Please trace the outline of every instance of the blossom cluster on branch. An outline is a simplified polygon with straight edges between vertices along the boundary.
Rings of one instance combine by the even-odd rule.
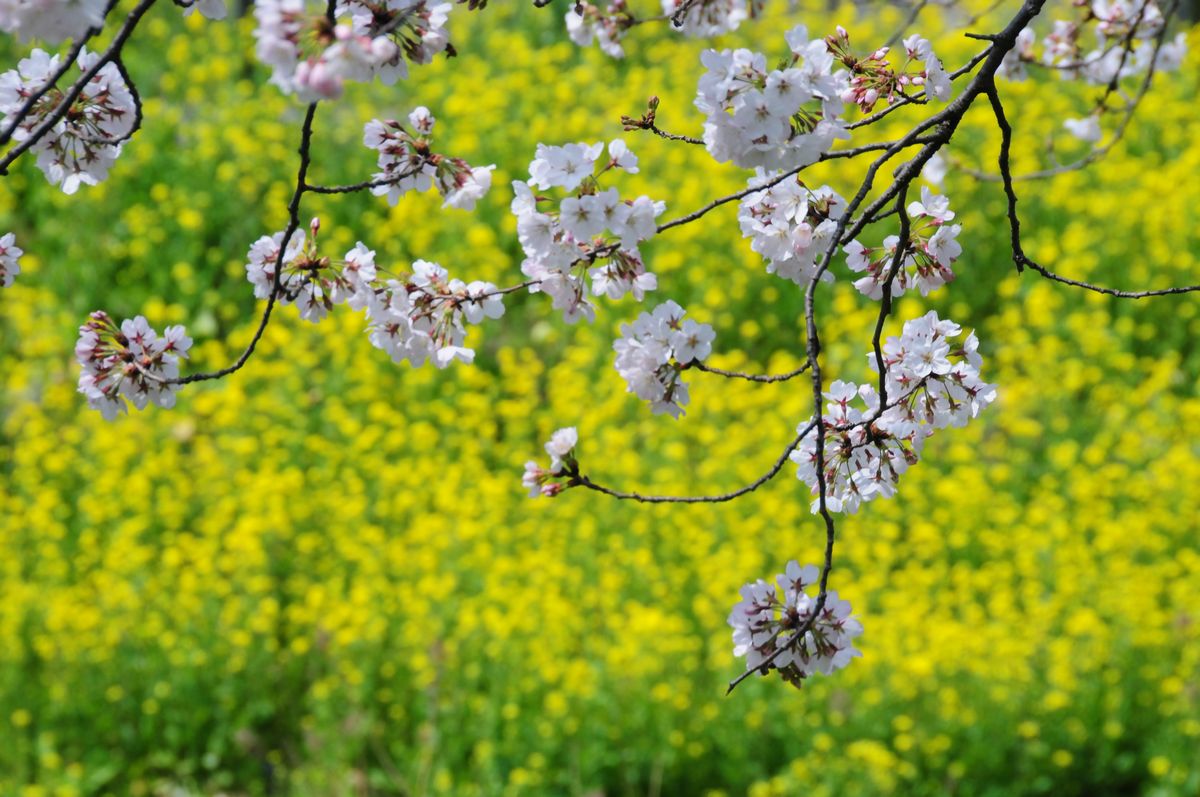
[[[866,272],[854,285],[861,293],[876,301],[882,299],[885,285],[889,287],[891,296],[900,296],[915,285],[923,296],[953,280],[955,276],[951,266],[963,252],[957,240],[962,226],[946,224],[955,217],[946,197],[934,194],[928,187],[922,187],[922,201],[910,204],[906,211],[912,221],[907,240],[902,243],[897,235],[887,235],[879,248],[867,248],[855,239],[845,246],[848,267],[855,272]],[[903,253],[897,263],[897,248],[903,248]]]
[[[814,492],[813,513],[820,511],[819,469],[823,473],[824,501],[829,511],[854,513],[863,502],[894,495],[901,475],[918,460],[924,441],[938,429],[963,426],[996,399],[996,387],[981,381],[978,370],[982,363],[975,334],[970,332],[961,342],[950,340],[961,335],[962,329],[952,321],[940,319],[934,310],[922,317],[905,323],[900,338],[889,338],[882,350],[884,395],[871,385],[835,380],[824,394],[828,402],[821,422],[825,425],[824,446],[819,463],[817,435],[808,433],[790,458],[798,465],[797,476]],[[871,366],[877,366],[874,353],[869,355]]]
[[[0,112],[10,127],[12,139],[18,142],[28,141],[38,128],[48,126],[32,144],[39,167],[49,182],[60,187],[65,194],[74,194],[81,184],[96,185],[107,177],[108,171],[122,151],[123,142],[132,134],[139,120],[136,101],[117,64],[108,61],[84,84],[81,91],[64,113],[58,112],[67,97],[53,83],[60,69],[61,56],[35,48],[30,56],[21,60],[16,69],[0,74]],[[99,63],[100,55],[83,49],[75,61],[80,73],[86,73]]]
[[[761,579],[743,586],[740,591],[742,599],[729,614],[728,624],[733,627],[734,655],[745,657],[748,670],[765,674],[771,669],[777,670],[786,682],[800,688],[805,679],[817,673],[828,675],[845,667],[862,653],[854,647],[854,640],[864,632],[861,623],[852,615],[850,603],[839,598],[836,591],[823,592],[817,597],[807,591],[818,584],[821,570],[815,565],[801,566],[794,560],[787,563],[784,573],[777,576],[775,585]]]
[[[455,360],[473,362],[474,351],[463,346],[467,323],[478,324],[485,318],[499,318],[505,313],[501,296],[493,284],[476,280],[468,284],[453,278],[439,265],[421,260],[414,261],[411,272],[394,279],[381,280],[374,253],[360,241],[338,261],[320,253],[317,244],[319,219],[312,219],[308,236],[296,230],[283,246],[285,231],[262,237],[250,247],[246,270],[258,298],[275,296],[280,305],[297,304],[301,318],[314,323],[321,321],[339,303],[366,312],[370,343],[388,353],[396,363],[407,361],[418,367],[428,360],[443,368]]]
[[[302,100],[335,99],[342,94],[345,82],[366,82],[377,78],[386,86],[408,77],[408,62],[426,64],[450,46],[446,23],[453,6],[448,2],[434,3],[427,0],[339,0],[330,20],[324,0],[258,0],[255,4],[257,56],[273,69],[271,81],[286,93],[296,93]]]
[[[650,403],[653,412],[669,414],[676,418],[681,416],[689,399],[687,384],[681,380],[681,372],[691,364],[703,361],[710,355],[715,334],[711,326],[684,319],[686,311],[673,301],[668,301],[648,313],[642,313],[634,323],[621,325],[621,337],[612,344],[616,354],[615,367],[627,384],[627,390]]]
[[[443,206],[471,210],[490,188],[494,165],[473,167],[464,160],[435,153],[431,149],[431,136],[435,119],[425,106],[414,109],[408,116],[409,127],[395,120],[373,120],[364,127],[364,145],[377,152],[377,171],[372,182],[371,190],[374,195],[386,195],[390,204],[395,205],[404,194],[412,190],[423,192],[435,186],[444,199]]]
[[[179,375],[179,358],[187,358],[192,342],[182,326],[167,327],[161,336],[142,316],[124,320],[119,326],[107,313],[96,310],[80,328],[74,355],[82,368],[78,386],[91,407],[101,412],[106,419],[111,420],[127,410],[128,402],[140,410],[152,403],[163,408],[174,407],[178,386],[170,381]]]
[[[569,480],[578,473],[578,464],[575,454],[575,449],[578,443],[578,434],[576,427],[566,427],[556,431],[545,445],[545,449],[552,459],[548,468],[543,468],[534,460],[526,463],[522,484],[529,489],[531,497],[543,496],[554,497],[569,485]]]
[[[638,245],[657,234],[656,218],[664,212],[666,204],[643,195],[631,200],[622,198],[615,187],[601,188],[614,171],[638,172],[637,159],[621,138],[608,143],[606,158],[604,143],[574,143],[563,146],[538,145],[536,157],[530,164],[528,181],[514,181],[511,209],[517,220],[518,237],[526,256],[520,270],[531,280],[530,291],[547,293],[568,322],[595,318],[595,308],[586,295],[585,279],[590,279],[591,294],[615,299],[630,293],[640,302],[645,292],[657,289],[657,277],[647,270]],[[561,199],[541,192],[558,188]]]
[[[74,0],[70,2],[49,2],[45,0],[0,0],[0,31],[15,35],[24,41],[38,39],[53,44],[86,35],[90,28],[98,28],[103,24],[108,4],[107,0]]]

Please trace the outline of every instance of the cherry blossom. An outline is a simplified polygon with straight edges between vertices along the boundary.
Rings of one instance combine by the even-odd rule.
[[[90,407],[99,410],[106,420],[113,420],[119,414],[127,411],[127,401],[140,410],[152,403],[165,408],[174,406],[179,385],[168,381],[179,377],[179,357],[186,358],[192,342],[182,326],[167,327],[161,337],[141,315],[124,321],[119,326],[104,312],[98,311],[91,314],[87,323],[80,327],[75,353],[82,370],[77,389],[86,397]]]
[[[621,325],[621,337],[612,344],[616,354],[615,367],[627,384],[627,390],[650,402],[653,413],[667,413],[678,419],[689,400],[687,385],[681,378],[682,371],[693,362],[704,361],[711,352],[711,344],[715,336],[711,327],[683,317],[687,312],[673,301],[668,301],[648,313],[643,313],[631,324]]]
[[[72,38],[82,37],[90,28],[98,28],[103,25],[108,3],[104,0],[0,0],[0,31],[14,34],[24,41],[38,39],[53,44]]]
[[[1103,135],[1098,117],[1094,114],[1082,119],[1071,118],[1064,120],[1063,127],[1076,138],[1084,142],[1093,143],[1100,141]]]
[[[900,237],[893,235],[885,237],[881,247],[867,248],[855,239],[844,247],[848,267],[855,272],[866,272],[854,285],[861,293],[875,300],[882,300],[884,285],[890,280],[891,296],[900,296],[914,286],[926,295],[954,279],[955,274],[951,267],[963,251],[957,240],[962,226],[946,224],[956,216],[949,208],[949,198],[934,193],[929,186],[922,186],[922,200],[910,203],[906,210],[911,222],[908,240],[904,242],[903,251],[897,264],[897,249],[901,244]],[[897,269],[892,277],[893,265]]]
[[[797,179],[788,179],[749,194],[740,202],[738,219],[743,236],[752,239],[751,248],[768,260],[767,271],[804,286],[817,275],[817,263],[836,233],[838,220],[844,215],[846,203],[829,185],[810,190]],[[750,181],[751,186],[769,181],[773,176],[760,170]],[[827,271],[820,277],[825,281],[833,281],[833,274]]]
[[[576,143],[559,146],[539,145],[527,182],[514,181],[511,209],[517,220],[518,238],[526,255],[520,270],[530,279],[530,291],[547,293],[568,322],[594,318],[594,307],[587,296],[586,280],[590,280],[590,294],[618,299],[627,294],[641,302],[646,292],[657,289],[657,276],[648,271],[638,245],[658,233],[656,219],[665,211],[665,204],[643,196],[630,200],[622,198],[616,188],[601,188],[601,182],[611,170],[637,172],[637,160],[622,138],[608,143],[608,158],[601,158],[605,145]],[[561,200],[535,193],[534,189],[564,188],[568,193]]]
[[[544,496],[549,497],[555,496],[568,486],[568,480],[579,472],[574,450],[578,443],[578,434],[575,427],[567,427],[556,430],[545,445],[545,449],[552,459],[549,468],[543,468],[534,460],[526,463],[522,481],[532,497]]]
[[[698,37],[711,37],[734,30],[745,20],[762,7],[764,0],[694,0],[690,3],[685,0],[662,0],[662,10],[663,14],[679,21],[678,29],[687,36]],[[676,17],[681,7],[687,6],[681,17]]]
[[[789,169],[815,162],[837,139],[849,137],[840,115],[844,107],[841,98],[848,84],[847,72],[831,72],[835,60],[823,40],[809,40],[806,28],[797,27],[785,35],[792,52],[783,69],[768,70],[766,56],[744,49],[703,52],[701,62],[708,70],[699,81],[695,106],[705,114],[704,143],[717,162],[733,161],[740,168]]]
[[[855,513],[862,502],[893,495],[901,475],[918,461],[925,440],[940,428],[964,426],[995,400],[996,388],[979,379],[981,361],[974,332],[952,345],[951,339],[961,336],[961,327],[931,311],[923,317],[905,322],[901,336],[889,338],[882,347],[887,403],[882,406],[876,387],[835,380],[824,394],[828,404],[822,419],[825,429],[824,461],[825,505],[829,511]],[[818,496],[811,505],[814,513],[820,509],[816,432],[809,431],[789,458],[798,465],[797,476]],[[878,367],[873,353],[867,356],[872,367]]]
[[[258,0],[255,5],[257,56],[272,69],[271,81],[285,93],[295,93],[306,102],[340,97],[345,81],[364,82],[377,78],[388,86],[408,76],[407,60],[422,65],[450,46],[445,24],[452,7],[450,3],[432,3],[427,0],[339,0],[334,10],[334,19],[350,19],[331,25],[326,15],[327,3],[310,0]]]
[[[630,25],[632,18],[628,12],[625,0],[611,0],[603,11],[599,6],[586,2],[578,2],[566,13],[565,20],[569,37],[579,46],[588,46],[595,40],[603,52],[612,57],[619,58],[625,56],[620,40]]]
[[[22,249],[16,246],[14,233],[9,232],[0,237],[0,288],[6,288],[12,285],[15,277],[21,273],[19,262],[20,257],[24,254]]]
[[[420,106],[408,115],[409,126],[395,120],[373,120],[365,125],[363,141],[366,146],[376,151],[378,172],[373,177],[372,193],[387,196],[389,204],[395,205],[401,196],[411,190],[422,192],[435,186],[444,199],[443,206],[471,210],[490,188],[494,166],[473,167],[464,160],[434,153],[431,149],[431,135],[435,120],[426,107]]]
[[[431,360],[437,368],[444,368],[456,361],[473,363],[475,352],[464,345],[467,324],[479,324],[486,318],[500,318],[504,312],[501,296],[494,284],[478,281],[467,283],[449,277],[448,272],[436,263],[418,260],[412,264],[411,273],[379,284],[371,284],[359,289],[352,304],[366,308],[369,341],[376,347],[388,353],[396,363],[407,361],[416,368]]]
[[[110,168],[120,154],[124,141],[134,132],[138,113],[134,98],[119,69],[113,62],[106,62],[85,86],[70,108],[32,147],[39,167],[50,183],[60,186],[65,194],[74,194],[82,184],[95,185],[106,178]],[[45,86],[60,65],[60,57],[35,48],[29,57],[21,60],[16,69],[0,74],[0,115],[8,117],[19,112],[28,99]],[[21,118],[13,131],[13,140],[26,141],[65,99],[64,91],[54,86],[34,104],[32,111]],[[81,73],[91,69],[101,57],[84,49],[75,61]]]
[[[815,565],[801,566],[793,559],[773,585],[761,579],[743,586],[740,591],[741,600],[732,610],[727,622],[733,629],[734,655],[745,658],[747,670],[756,670],[764,676],[772,669],[778,670],[783,679],[797,687],[802,686],[805,679],[816,673],[827,675],[844,668],[861,653],[854,646],[854,641],[864,632],[861,623],[851,615],[851,605],[832,590],[825,594],[823,603],[818,611],[819,598],[809,594],[808,590],[819,583],[820,571]]]

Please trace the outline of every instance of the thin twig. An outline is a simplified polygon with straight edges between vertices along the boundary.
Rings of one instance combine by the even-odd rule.
[[[812,421],[800,430],[779,456],[769,470],[747,485],[729,492],[713,495],[690,496],[648,495],[635,492],[618,491],[599,484],[582,474],[575,474],[566,485],[569,487],[580,486],[622,500],[632,500],[643,503],[720,503],[730,501],[754,491],[775,477],[783,468],[792,453],[812,430],[819,427],[816,421]]]
[[[807,362],[795,370],[781,374],[771,375],[761,375],[725,370],[706,365],[699,361],[695,361],[683,367],[729,378],[735,378],[760,383],[775,383],[787,381],[804,373],[808,370],[809,366]]]

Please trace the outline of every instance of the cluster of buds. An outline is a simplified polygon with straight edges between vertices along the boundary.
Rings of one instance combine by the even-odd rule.
[[[768,70],[766,56],[745,49],[703,52],[701,59],[708,71],[699,81],[695,106],[705,114],[704,143],[717,162],[733,161],[738,167],[785,170],[813,163],[830,148],[836,139],[849,137],[840,116],[849,76],[843,70],[833,74],[834,57],[823,40],[808,40],[807,30],[802,26],[785,34],[791,52],[780,69]]]
[[[922,201],[910,203],[907,209],[911,222],[909,235],[897,262],[897,248],[902,245],[898,236],[892,235],[885,238],[881,247],[867,248],[855,239],[845,246],[848,267],[855,272],[866,272],[853,284],[861,293],[875,300],[882,299],[884,285],[891,279],[891,296],[900,296],[915,285],[923,296],[955,279],[951,266],[961,254],[962,248],[957,239],[962,226],[948,224],[955,216],[946,197],[934,194],[928,187],[922,187]]]
[[[751,248],[768,260],[767,271],[803,286],[817,276],[817,260],[828,248],[846,208],[845,200],[828,186],[810,189],[797,177],[781,181],[745,196],[740,203],[738,220],[743,236],[752,239]],[[750,182],[751,186],[767,181],[770,176],[761,171]],[[830,271],[825,271],[821,279],[828,281],[834,279]]]
[[[408,61],[427,64],[434,55],[450,47],[445,26],[451,7],[450,3],[431,3],[426,0],[342,0],[336,4],[333,21],[326,13],[326,3],[313,0],[260,0],[255,5],[257,52],[259,59],[273,68],[271,81],[286,93],[295,93],[306,102],[340,97],[346,81],[363,82],[378,78],[387,86],[408,75]],[[335,21],[349,16],[349,22]]]
[[[431,134],[435,120],[426,107],[417,108],[408,115],[408,127],[396,120],[373,120],[364,127],[364,144],[377,152],[377,166],[379,170],[375,175],[371,189],[375,195],[385,195],[393,206],[408,190],[423,192],[435,186],[444,199],[443,206],[471,210],[490,188],[494,165],[474,168],[464,160],[434,153],[431,149]]]
[[[892,49],[886,46],[881,47],[864,57],[857,56],[851,48],[849,34],[840,24],[834,34],[826,37],[825,41],[831,53],[850,72],[849,84],[841,96],[844,101],[857,105],[863,113],[870,113],[881,99],[889,106],[913,87],[923,87],[929,96],[942,100],[948,100],[951,88],[949,76],[934,53],[928,40],[916,35],[906,38],[904,42],[906,61],[896,70],[887,59]]]
[[[59,186],[67,194],[74,194],[81,184],[95,185],[107,177],[109,169],[121,152],[123,143],[134,131],[138,122],[138,106],[116,63],[108,62],[89,80],[71,106],[31,148],[37,158],[37,164],[50,183]],[[16,68],[0,75],[0,116],[9,117],[20,113],[30,98],[42,90],[59,70],[61,57],[36,48],[29,57],[21,60]],[[66,99],[65,93],[56,86],[42,95],[12,131],[12,138],[18,142],[27,140]],[[101,57],[82,49],[76,62],[81,73],[91,69]]]
[[[585,277],[590,278],[592,295],[619,298],[628,293],[640,302],[646,292],[657,288],[657,276],[647,271],[638,245],[657,233],[656,220],[666,206],[643,195],[634,200],[622,200],[616,188],[600,189],[601,178],[613,169],[637,173],[637,159],[621,138],[608,143],[608,158],[601,158],[605,145],[576,143],[559,147],[539,145],[536,158],[530,165],[530,180],[513,182],[515,197],[510,207],[517,218],[518,237],[526,255],[521,271],[532,280],[530,291],[548,293],[570,323],[581,317],[594,319],[594,308],[585,295]],[[560,201],[534,192],[561,188],[566,194]]]
[[[982,361],[974,332],[952,346],[950,339],[961,335],[961,327],[933,312],[905,323],[900,338],[890,337],[882,348],[887,402],[882,405],[875,387],[836,380],[825,394],[828,401],[822,421],[824,427],[823,470],[827,510],[854,513],[863,502],[894,495],[900,476],[917,461],[925,440],[937,430],[951,426],[962,427],[996,399],[995,386],[983,382],[978,374]],[[813,513],[820,509],[816,434],[810,431],[790,457],[798,466],[797,476],[819,497],[812,504]],[[879,365],[870,354],[872,367]]]
[[[715,335],[711,326],[684,319],[686,311],[673,301],[668,301],[648,313],[642,313],[633,324],[622,324],[621,337],[612,344],[616,353],[615,368],[628,385],[626,390],[651,403],[653,413],[667,413],[677,418],[683,414],[683,406],[689,402],[688,385],[681,380],[681,372],[693,363],[702,361],[709,356]]]
[[[21,272],[19,260],[23,254],[23,250],[16,246],[14,234],[10,232],[0,237],[0,287],[6,288],[12,285],[15,277]]]
[[[566,427],[554,432],[550,441],[545,444],[545,449],[552,459],[549,468],[543,468],[535,461],[528,461],[525,466],[523,484],[529,491],[530,497],[554,497],[570,485],[570,480],[578,476],[578,464],[575,454],[575,448],[578,442],[578,435],[575,427]]]
[[[186,357],[192,343],[183,326],[168,326],[160,337],[143,316],[125,320],[119,326],[105,312],[97,311],[91,314],[87,323],[80,327],[75,354],[82,369],[77,388],[87,399],[89,406],[100,411],[105,419],[112,420],[119,414],[127,411],[127,400],[140,410],[152,403],[165,408],[173,407],[179,385],[173,382],[179,375],[179,357]]]
[[[816,673],[827,675],[845,667],[861,653],[854,646],[854,640],[864,632],[861,623],[852,616],[850,602],[840,599],[835,591],[829,591],[818,612],[819,596],[811,596],[807,590],[818,583],[820,572],[815,565],[800,566],[794,559],[788,563],[783,574],[778,574],[775,586],[761,579],[743,586],[740,591],[742,599],[731,612],[727,622],[733,629],[734,655],[745,658],[747,668],[764,676],[775,668],[786,682],[800,688],[806,678]]]
[[[16,0],[0,0],[0,31],[13,34],[25,41],[36,39],[55,44],[70,38],[82,37],[90,28],[99,28],[103,23],[108,6],[107,0],[74,0],[67,2]]]
[[[485,318],[497,319],[504,314],[502,296],[494,284],[478,281],[467,283],[449,277],[447,271],[435,263],[418,260],[412,264],[412,273],[401,279],[388,280],[385,284],[371,286],[363,295],[367,313],[369,337],[372,345],[385,351],[398,363],[406,360],[416,368],[431,359],[439,369],[456,360],[471,364],[474,359],[474,350],[463,346],[466,334],[465,323],[478,324]]]

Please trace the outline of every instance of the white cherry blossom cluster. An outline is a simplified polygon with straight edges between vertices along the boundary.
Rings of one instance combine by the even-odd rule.
[[[666,413],[678,419],[683,413],[683,406],[689,402],[688,386],[681,378],[682,371],[692,363],[702,361],[709,356],[715,335],[711,326],[683,318],[687,312],[674,301],[667,301],[648,313],[643,313],[631,324],[621,325],[621,337],[614,342],[616,370],[627,383],[627,391],[650,403],[653,413]]]
[[[893,68],[888,58],[892,48],[883,46],[864,57],[855,55],[851,48],[849,34],[839,25],[835,34],[826,38],[826,43],[836,59],[846,67],[850,75],[849,84],[842,94],[842,100],[856,105],[865,113],[871,112],[880,100],[889,105],[895,102],[909,90],[923,88],[929,96],[944,101],[950,97],[951,81],[939,58],[935,55],[928,40],[918,35],[910,36],[903,41],[905,59],[898,69]]]
[[[530,497],[554,497],[568,486],[568,479],[578,473],[578,465],[575,455],[575,449],[578,443],[578,434],[575,427],[566,427],[555,431],[550,440],[545,445],[545,449],[552,459],[549,468],[543,468],[535,461],[531,460],[526,463],[523,478],[523,484],[529,491]]]
[[[964,426],[995,400],[996,388],[980,380],[979,371],[982,361],[974,332],[951,344],[963,332],[958,325],[932,312],[905,323],[900,338],[890,337],[882,348],[888,404],[882,406],[875,386],[834,380],[826,394],[824,465],[826,506],[830,511],[854,513],[863,502],[894,495],[900,476],[918,460],[925,440],[940,428]],[[810,431],[790,457],[798,466],[797,475],[818,498],[813,501],[812,512],[819,510],[819,487],[817,465],[817,435]],[[877,367],[873,353],[869,362]]]
[[[121,152],[123,143],[133,132],[138,120],[138,109],[132,94],[116,64],[108,62],[87,83],[70,108],[32,147],[38,166],[51,184],[57,185],[67,194],[74,194],[81,184],[95,185],[107,177],[109,169]],[[31,97],[46,86],[60,66],[60,57],[35,48],[28,58],[21,59],[16,69],[0,74],[0,116],[7,117],[17,114]],[[26,141],[66,98],[63,91],[55,86],[44,94],[13,130],[13,140]],[[82,73],[97,64],[99,56],[84,49],[75,62]]]
[[[782,180],[745,196],[740,203],[738,220],[743,236],[752,239],[751,248],[768,260],[767,271],[804,286],[817,275],[817,260],[826,251],[846,208],[845,200],[828,186],[810,189],[797,178]],[[751,186],[776,179],[761,171],[749,181]],[[833,276],[827,269],[822,276],[823,281],[831,281]]]
[[[9,232],[0,237],[0,288],[6,288],[12,285],[15,277],[21,273],[19,262],[20,257],[24,254],[22,249],[16,246],[14,233]]]
[[[630,293],[639,301],[658,286],[656,276],[647,271],[638,245],[658,233],[656,219],[665,211],[665,204],[643,195],[634,200],[622,199],[616,188],[601,189],[601,179],[613,170],[637,173],[637,158],[620,138],[608,143],[606,158],[600,158],[605,149],[603,143],[556,146],[538,145],[536,158],[530,165],[530,180],[513,182],[515,197],[510,207],[517,220],[518,237],[526,256],[521,271],[531,280],[530,291],[547,293],[569,323],[581,317],[594,320],[594,309],[585,292],[585,277],[591,280],[591,294],[616,299]],[[566,194],[560,201],[539,192],[559,188]]]
[[[280,267],[278,302],[283,305],[297,304],[302,318],[313,323],[321,321],[335,305],[346,302],[363,285],[347,275],[369,275],[367,281],[374,278],[373,251],[368,256],[359,251],[368,251],[360,244],[346,255],[346,267],[342,269],[318,252],[317,243],[320,221],[315,217],[310,224],[308,238],[302,230],[293,231],[281,256],[280,250],[285,233],[281,231],[271,236],[263,236],[253,243],[248,251],[246,268],[247,278],[254,287],[255,297],[262,299],[270,297],[274,291],[276,269]]]
[[[396,364],[406,360],[416,368],[430,360],[440,369],[456,360],[466,363],[473,363],[475,351],[462,345],[466,335],[465,323],[478,324],[485,318],[497,319],[504,315],[504,305],[496,287],[490,283],[478,281],[467,283],[449,277],[448,272],[436,263],[417,260],[412,265],[412,274],[370,288],[362,294],[367,314],[369,339],[374,346],[388,353]]]
[[[1158,48],[1156,40],[1165,24],[1164,16],[1156,0],[1095,0],[1076,5],[1081,8],[1081,18],[1074,20],[1055,20],[1051,31],[1041,40],[1042,50],[1040,55],[1034,50],[1038,35],[1029,27],[1020,32],[1016,47],[1007,55],[997,75],[1019,82],[1027,77],[1026,63],[1052,67],[1064,80],[1080,78],[1094,85],[1105,85],[1113,81],[1145,73],[1152,65],[1157,72],[1170,72],[1178,69],[1187,53],[1186,34],[1181,32]],[[1087,49],[1088,27],[1096,46]],[[1133,45],[1127,54],[1127,43]]]
[[[167,327],[161,337],[142,316],[125,320],[118,326],[108,314],[98,310],[91,314],[87,323],[80,327],[75,355],[82,369],[77,388],[86,398],[90,407],[101,412],[105,420],[114,420],[119,413],[127,412],[127,401],[140,410],[152,403],[166,409],[174,406],[179,385],[166,382],[179,376],[179,357],[186,358],[192,342],[183,326]]]
[[[672,19],[672,28],[692,37],[710,37],[735,30],[742,22],[758,13],[764,5],[764,0],[662,0],[662,13]],[[682,7],[686,7],[682,15],[676,16]],[[678,28],[674,23],[677,19],[679,23]]]
[[[768,70],[766,56],[746,49],[704,51],[700,59],[708,71],[700,78],[695,106],[706,115],[703,140],[710,154],[719,162],[731,161],[740,167],[785,170],[816,162],[838,139],[850,136],[839,116],[843,110],[842,97],[848,86],[848,72],[832,72],[835,60],[823,39],[809,40],[806,27],[799,26],[785,34],[791,52],[781,68]]]
[[[296,303],[302,318],[315,323],[325,318],[335,305],[344,304],[356,310],[366,310],[370,343],[388,353],[396,363],[407,360],[416,367],[430,360],[441,369],[455,360],[471,363],[475,352],[463,346],[467,324],[479,324],[485,318],[500,318],[504,312],[502,296],[494,284],[450,279],[447,272],[437,264],[419,260],[413,262],[411,275],[381,282],[373,251],[360,242],[338,262],[318,252],[319,219],[313,219],[308,237],[296,230],[280,255],[284,232],[258,239],[250,248],[246,270],[258,298],[268,298],[274,290],[276,267],[281,264],[279,302],[284,305]]]
[[[377,78],[387,86],[408,76],[408,61],[422,65],[450,46],[445,26],[452,4],[423,0],[338,0],[332,25],[326,15],[326,3],[315,0],[259,0],[255,4],[257,56],[273,69],[271,81],[286,93],[296,93],[304,102],[340,97],[346,81],[365,82]]]
[[[578,2],[566,13],[565,20],[568,34],[572,41],[581,46],[590,46],[593,41],[597,42],[601,50],[611,57],[620,58],[624,56],[624,50],[619,41],[632,24],[633,18],[628,9],[626,0],[611,0],[604,9],[589,2]]]
[[[621,40],[632,27],[649,19],[636,17],[630,10],[628,0],[609,0],[603,7],[596,3],[578,0],[566,14],[565,19],[568,35],[576,44],[586,47],[596,42],[602,51],[614,58],[625,56]],[[710,37],[734,30],[745,20],[760,11],[765,0],[661,0],[662,19],[669,19],[671,29],[692,37]]]
[[[377,164],[379,171],[375,174],[371,190],[374,195],[386,195],[390,204],[395,205],[401,196],[412,190],[423,192],[435,186],[444,199],[443,206],[471,210],[490,188],[494,166],[473,167],[464,160],[434,153],[431,149],[431,134],[435,120],[427,108],[420,106],[408,115],[408,127],[396,120],[373,120],[364,126],[364,144],[377,152]]]
[[[891,296],[900,296],[915,285],[923,296],[953,280],[955,276],[951,266],[961,254],[962,248],[957,239],[962,226],[948,224],[955,216],[946,197],[934,194],[926,185],[922,190],[922,201],[910,203],[907,210],[911,223],[908,239],[891,285]],[[885,238],[881,247],[867,248],[855,239],[844,247],[849,268],[855,272],[866,273],[853,283],[861,293],[872,299],[882,300],[884,286],[895,264],[897,248],[900,244],[899,236],[892,235]]]
[[[56,44],[67,39],[82,37],[91,27],[99,28],[103,23],[108,3],[104,0],[0,0],[0,31],[17,35],[21,40],[39,39],[51,44]]]
[[[819,582],[820,570],[814,565],[800,566],[795,560],[788,562],[784,574],[779,574],[774,585],[761,579],[740,588],[741,600],[732,610],[727,622],[733,629],[734,655],[745,658],[747,670],[756,670],[765,677],[771,669],[777,669],[784,680],[799,688],[814,672],[828,675],[847,666],[862,653],[854,647],[854,640],[863,634],[862,624],[852,615],[849,602],[839,598],[836,591],[829,591],[818,613],[818,596],[809,595],[808,590]]]

